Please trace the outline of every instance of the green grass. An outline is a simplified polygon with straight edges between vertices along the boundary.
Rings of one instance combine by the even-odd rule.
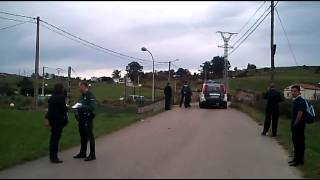
[[[307,70],[299,68],[300,69],[278,70],[276,71],[275,76],[275,80],[276,88],[280,90],[282,90],[286,87],[292,84],[297,83],[309,82],[312,83],[319,83],[320,81],[320,74],[315,73],[315,71],[311,70]],[[266,90],[270,82],[270,72],[262,72],[260,71],[255,73],[251,73],[252,76],[235,78],[230,78],[229,80],[230,88],[231,92],[235,92],[236,89],[240,88],[253,90],[257,92],[262,92]]]
[[[44,112],[33,112],[14,110],[1,110],[0,111],[1,116],[0,127],[1,136],[0,137],[0,170],[6,168],[10,167],[16,164],[36,159],[45,156],[49,154],[49,150],[48,146],[50,133],[49,129],[44,127]],[[118,113],[111,110],[104,109],[99,111],[94,121],[95,135],[100,136],[120,129],[130,124],[147,115],[138,115],[132,109],[125,112]],[[80,142],[77,124],[73,114],[71,112],[69,115],[70,118],[69,123],[64,130],[62,136],[60,144],[60,151],[76,145]]]
[[[320,178],[320,148],[319,144],[320,140],[320,123],[319,122],[307,125],[305,133],[306,144],[305,159],[305,165],[297,167],[303,172],[305,178]],[[288,151],[290,155],[293,153],[293,146],[291,138],[290,119],[284,117],[280,117],[278,125],[278,132],[277,141]],[[257,122],[262,125],[264,121],[265,116],[263,112],[259,111],[256,109],[247,105],[236,103],[232,103],[231,107],[235,108],[246,113],[251,117]]]

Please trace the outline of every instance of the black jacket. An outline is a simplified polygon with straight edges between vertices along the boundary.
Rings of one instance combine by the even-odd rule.
[[[171,97],[172,95],[172,91],[171,86],[166,86],[164,90],[164,93],[166,97]]]
[[[264,99],[267,99],[267,109],[273,110],[274,109],[278,109],[279,107],[279,103],[283,101],[284,101],[284,97],[276,90],[275,89],[271,89],[267,91],[264,95]]]
[[[48,119],[51,126],[55,125],[59,125],[64,126],[68,123],[68,119],[67,115],[68,109],[66,106],[65,97],[64,95],[53,95],[49,98],[48,103],[48,111],[46,115],[47,120]]]

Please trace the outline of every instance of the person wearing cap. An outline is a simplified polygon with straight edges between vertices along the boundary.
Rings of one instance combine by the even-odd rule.
[[[81,82],[79,87],[81,92],[80,101],[81,106],[78,109],[76,119],[77,117],[78,123],[79,131],[81,139],[81,144],[80,151],[74,158],[78,159],[81,158],[86,158],[83,160],[88,161],[94,160],[96,159],[95,150],[95,140],[93,130],[93,120],[95,116],[94,112],[96,108],[96,101],[94,95],[89,91],[88,84],[85,82]],[[90,148],[90,152],[88,156],[86,156],[87,152],[87,146],[89,140]]]
[[[267,102],[265,114],[265,119],[263,131],[262,133],[261,133],[264,137],[269,130],[271,122],[272,122],[272,137],[278,136],[277,135],[277,131],[279,112],[279,103],[284,101],[284,99],[280,92],[275,89],[275,84],[273,83],[271,83],[268,90],[264,95],[263,97],[267,100]]]

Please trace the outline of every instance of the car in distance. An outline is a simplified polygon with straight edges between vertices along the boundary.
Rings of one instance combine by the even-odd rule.
[[[225,109],[227,109],[227,94],[226,90],[225,85],[219,82],[217,82],[210,80],[208,80],[203,83],[199,93],[199,107],[202,108],[215,106],[217,107],[221,107]]]

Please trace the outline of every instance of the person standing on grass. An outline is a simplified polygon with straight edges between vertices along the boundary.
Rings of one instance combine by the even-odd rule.
[[[50,161],[53,163],[60,163],[64,162],[60,160],[57,155],[58,151],[58,147],[62,132],[64,127],[67,125],[68,121],[68,117],[67,115],[68,109],[66,106],[65,98],[64,93],[64,89],[62,84],[56,84],[54,87],[53,93],[51,97],[49,98],[48,103],[48,111],[46,115],[47,123],[46,125],[51,128],[50,145]]]
[[[284,101],[284,99],[280,92],[275,89],[275,84],[273,83],[271,83],[269,88],[267,92],[265,93],[264,94],[264,99],[267,99],[267,102],[265,114],[266,115],[265,119],[263,132],[261,134],[265,136],[266,134],[269,130],[271,122],[272,122],[272,137],[276,137],[277,135],[277,131],[279,112],[279,103]]]
[[[172,89],[169,82],[168,82],[164,90],[165,98],[165,110],[170,110],[171,108],[172,91]]]
[[[288,162],[290,166],[296,166],[304,164],[305,141],[305,137],[304,133],[305,129],[305,121],[303,120],[305,111],[306,111],[306,105],[305,101],[300,95],[300,86],[296,85],[295,85],[291,87],[291,93],[293,98],[292,115],[291,123],[292,139],[294,147],[294,159]]]
[[[90,92],[88,88],[88,84],[85,82],[81,82],[80,85],[80,92],[82,93],[80,99],[81,106],[78,110],[78,116],[76,117],[78,121],[78,126],[81,139],[81,145],[80,152],[76,155],[73,157],[77,159],[84,158],[86,158],[83,160],[87,161],[91,161],[96,159],[95,150],[95,140],[93,132],[93,120],[95,116],[94,112],[96,108],[96,101],[94,95]],[[90,144],[90,153],[88,157],[86,157],[88,140]]]

